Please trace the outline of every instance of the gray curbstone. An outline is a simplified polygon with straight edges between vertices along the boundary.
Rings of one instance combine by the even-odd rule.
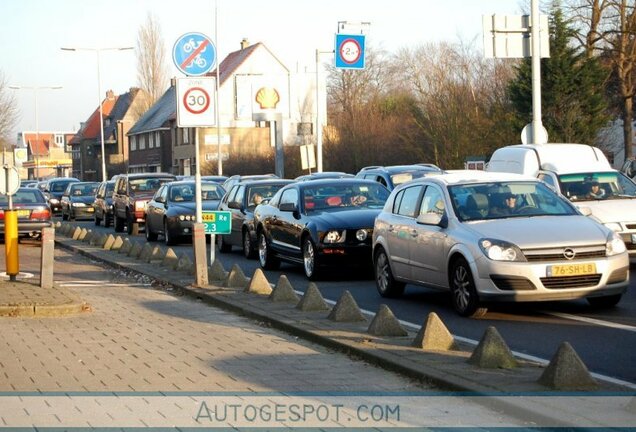
[[[147,258],[146,262],[151,263],[156,262],[154,263],[162,262],[165,256],[165,252],[157,245],[155,245],[152,249],[152,250],[149,257]]]
[[[331,311],[327,318],[333,321],[340,322],[357,322],[366,321],[366,319],[362,313],[350,292],[347,289],[341,296]]]
[[[218,282],[219,281],[223,281],[227,278],[228,272],[224,268],[221,262],[217,258],[212,264],[209,268],[208,275],[209,280]]]
[[[482,338],[467,362],[481,368],[499,368],[508,369],[517,367],[517,363],[511,351],[495,327],[489,326],[486,330]]]
[[[175,270],[178,271],[182,272],[191,273],[194,267],[194,265],[188,256],[184,253],[179,258]]]
[[[108,234],[102,247],[105,250],[110,250],[112,249],[115,242],[115,238],[112,234]]]
[[[311,311],[325,311],[329,310],[329,306],[328,306],[319,290],[314,282],[310,282],[307,289],[299,302],[296,306],[297,309],[308,312]]]
[[[586,366],[572,347],[568,342],[563,342],[538,380],[539,384],[558,390],[589,390],[598,388],[598,384],[591,375]]]
[[[636,396],[633,396],[630,401],[626,404],[625,409],[626,411],[631,413],[636,414]]]
[[[122,246],[120,247],[119,252],[121,254],[128,255],[129,252],[133,245],[132,245],[131,241],[127,238],[124,238],[122,242]]]
[[[132,243],[131,241],[132,246],[128,252],[128,256],[137,259],[139,256],[142,250],[142,246],[137,242],[133,241]]]
[[[161,266],[164,267],[174,270],[176,267],[178,263],[179,259],[176,254],[172,248],[168,248],[163,259],[162,258]]]
[[[82,229],[76,226],[72,232],[72,236],[71,236],[73,240],[78,240],[80,235],[82,231]]]
[[[373,335],[378,336],[400,337],[407,336],[408,332],[404,328],[399,322],[387,305],[381,304],[371,323],[368,328],[367,332]]]
[[[285,275],[281,275],[276,285],[272,291],[269,296],[269,300],[276,302],[291,302],[298,303],[300,300],[299,296],[297,295],[288,279]]]
[[[152,253],[153,248],[150,243],[146,242],[143,246],[139,255],[137,258],[142,261],[147,262],[148,262],[149,259]]]
[[[244,290],[244,292],[263,295],[270,295],[272,292],[272,288],[263,271],[259,268],[257,268],[254,273],[248,285]]]
[[[418,333],[411,346],[427,350],[433,350],[442,351],[457,350],[458,348],[456,341],[450,332],[439,317],[434,311],[428,314],[427,320]]]
[[[250,281],[246,276],[238,264],[234,264],[231,269],[228,275],[223,284],[224,287],[233,288],[239,288],[244,289],[249,285]]]

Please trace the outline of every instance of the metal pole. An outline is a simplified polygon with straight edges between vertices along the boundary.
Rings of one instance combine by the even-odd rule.
[[[539,0],[531,0],[531,24],[532,54],[531,62],[532,70],[532,98],[533,110],[532,133],[533,137],[532,142],[535,144],[543,144],[543,139],[539,137],[543,129],[541,115],[541,76],[540,61],[541,57],[540,46],[540,27]]]
[[[215,60],[216,62],[216,78],[215,82],[216,88],[215,102],[216,106],[215,113],[215,120],[217,131],[218,171],[219,176],[223,175],[222,148],[221,140],[220,123],[220,118],[219,93],[220,81],[219,70],[219,66],[218,55],[219,51],[218,40],[218,1],[215,1],[215,41],[217,57]],[[214,235],[212,238],[214,239]]]
[[[40,181],[39,170],[39,125],[38,102],[38,87],[34,87],[35,112],[35,116],[36,138],[36,150],[34,153],[36,166],[35,167],[35,174],[36,180]]]
[[[195,132],[195,201],[196,223],[202,223],[202,207],[201,184],[200,157],[200,148],[198,128],[194,128]]]
[[[98,103],[99,109],[100,131],[101,146],[102,166],[102,181],[107,182],[106,159],[104,137],[103,112],[102,102],[101,97],[101,85],[100,62],[100,50],[96,49],[95,51],[97,55],[97,68],[98,90]]]
[[[317,172],[323,172],[322,147],[322,128],[320,114],[320,90],[319,92],[320,75],[319,71],[320,67],[320,51],[316,48],[316,138],[317,160]]]

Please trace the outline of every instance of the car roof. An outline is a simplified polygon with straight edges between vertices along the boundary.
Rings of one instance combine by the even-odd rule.
[[[142,178],[146,177],[159,178],[176,178],[176,176],[172,174],[168,173],[132,173],[128,174],[124,174],[121,176],[126,176],[129,178]]]
[[[509,173],[495,172],[491,172],[476,170],[451,170],[438,175],[417,179],[404,184],[413,184],[428,181],[433,181],[447,185],[476,183],[480,183],[490,181],[529,181],[540,182],[537,178],[527,175]]]
[[[257,185],[262,185],[281,184],[286,185],[294,182],[293,180],[287,179],[278,179],[273,178],[269,179],[243,179],[234,185],[250,185],[248,186]]]
[[[381,183],[371,180],[352,177],[351,178],[347,177],[348,178],[337,178],[321,179],[309,180],[301,182],[292,182],[302,188],[314,186],[331,185],[337,186],[343,184],[363,184],[384,187]]]
[[[440,168],[432,164],[413,164],[409,165],[402,165],[380,166],[371,166],[365,167],[360,170],[358,174],[365,172],[371,172],[378,171],[390,173],[403,172],[417,171],[428,172],[437,172],[442,171]]]

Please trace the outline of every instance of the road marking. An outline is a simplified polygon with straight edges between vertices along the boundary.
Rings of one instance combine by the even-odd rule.
[[[55,281],[59,286],[68,287],[78,287],[99,286],[122,287],[148,287],[153,285],[150,283],[115,283],[107,281],[93,280],[78,280],[76,281]]]
[[[628,388],[636,390],[636,383],[631,382],[596,373],[591,372],[591,375],[595,378],[610,383],[627,387]],[[513,351],[512,352],[514,356],[521,359],[538,363],[544,366],[549,365],[549,360],[519,352]],[[463,342],[474,346],[478,345],[479,341],[455,335],[451,335],[458,341]],[[403,320],[398,320],[402,325],[416,331],[420,330],[422,326]],[[360,308],[361,312],[368,316],[373,317],[376,313]],[[335,305],[336,301],[325,299],[326,303],[331,305]],[[305,293],[303,291],[295,290],[295,292],[301,296]]]
[[[578,321],[590,324],[623,330],[631,332],[636,332],[636,327],[597,319],[593,318],[586,317],[557,312],[545,312],[545,311],[541,313],[558,317],[571,320]]]

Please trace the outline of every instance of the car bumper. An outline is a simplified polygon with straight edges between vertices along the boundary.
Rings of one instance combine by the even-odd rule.
[[[625,293],[629,283],[629,261],[628,254],[621,254],[616,256],[599,259],[565,262],[506,262],[492,261],[485,257],[480,258],[474,262],[476,269],[475,284],[481,300],[486,301],[514,301],[518,302],[564,300]],[[593,274],[576,276],[548,276],[548,268],[553,265],[579,264],[594,263],[597,271]]]
[[[50,221],[18,221],[18,235],[25,235],[33,233],[41,233],[42,228],[50,227],[52,226]],[[4,237],[5,230],[5,226],[3,221],[0,225],[0,231]]]
[[[183,237],[192,236],[193,226],[193,222],[189,221],[172,220],[168,219],[168,229],[171,235],[175,237]]]
[[[50,204],[51,212],[54,213],[61,213],[62,209],[62,208],[61,204],[57,203],[59,204]]]
[[[358,245],[346,245],[342,246],[330,245],[321,245],[318,250],[319,265],[324,265],[329,266],[340,265],[344,262],[349,265],[364,266],[372,266],[372,249],[370,244],[360,244]]]
[[[79,208],[75,207],[71,210],[72,212],[72,216],[75,218],[93,218],[94,216],[94,209],[93,207],[89,207]]]

